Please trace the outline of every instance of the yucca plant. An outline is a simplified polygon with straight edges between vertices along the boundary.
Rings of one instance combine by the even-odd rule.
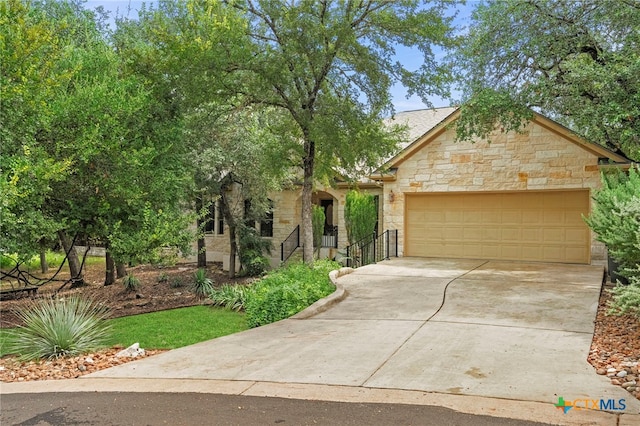
[[[201,297],[208,296],[213,290],[213,281],[206,276],[206,269],[200,268],[194,273],[194,282],[192,286],[192,289],[197,296]]]
[[[24,324],[13,331],[8,345],[10,353],[14,353],[24,360],[29,360],[45,358],[49,359],[64,356],[73,356],[88,352],[104,346],[109,336],[110,328],[106,320],[109,311],[106,306],[80,296],[75,295],[65,299],[42,299],[16,311],[17,316],[21,319]]]

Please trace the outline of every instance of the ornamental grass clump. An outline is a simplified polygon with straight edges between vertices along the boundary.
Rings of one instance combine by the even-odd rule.
[[[83,354],[105,346],[111,329],[106,321],[108,310],[106,306],[83,297],[75,295],[64,299],[43,299],[17,311],[17,315],[22,321],[24,325],[17,328],[13,331],[8,345],[10,353],[17,354],[22,360],[46,359]]]
[[[194,281],[191,287],[193,292],[199,297],[204,297],[209,295],[213,290],[213,281],[207,277],[205,269],[199,268],[194,274]]]
[[[214,306],[224,307],[226,309],[235,311],[239,311],[243,309],[246,301],[248,292],[252,291],[250,287],[241,285],[230,285],[226,284],[210,292],[209,297],[212,301]]]

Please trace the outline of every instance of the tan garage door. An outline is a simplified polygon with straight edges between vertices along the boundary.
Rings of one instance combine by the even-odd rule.
[[[515,260],[569,263],[590,263],[590,231],[580,216],[589,212],[589,190],[574,191],[509,192],[501,193],[452,193],[406,194],[405,215],[405,256],[446,257]]]

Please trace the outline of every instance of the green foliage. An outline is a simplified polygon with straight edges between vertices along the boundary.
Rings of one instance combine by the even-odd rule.
[[[319,249],[322,244],[322,239],[324,232],[324,227],[326,219],[323,207],[316,205],[312,205],[312,217],[314,248]]]
[[[597,239],[606,245],[609,253],[622,267],[621,275],[630,276],[630,269],[635,269],[640,262],[640,168],[632,166],[627,175],[619,171],[602,175],[603,187],[594,194],[595,205],[592,212],[585,220],[590,227],[597,235]]]
[[[373,234],[377,220],[377,214],[374,196],[366,193],[362,193],[356,190],[352,190],[347,193],[346,198],[344,214],[348,240],[351,245],[358,241]]]
[[[124,287],[126,291],[131,292],[133,292],[137,291],[140,286],[140,280],[137,278],[131,273],[129,274],[123,278],[122,282]]]
[[[199,297],[204,297],[209,295],[213,290],[213,282],[206,274],[206,270],[202,268],[198,268],[198,270],[194,274],[194,281],[191,287],[192,291]]]
[[[632,313],[640,317],[640,171],[638,167],[631,166],[628,175],[620,171],[610,174],[602,174],[603,186],[593,197],[596,203],[590,215],[585,220],[592,230],[597,233],[597,239],[606,244],[609,255],[613,257],[620,266],[619,274],[628,278],[630,284],[625,286],[619,284],[612,290],[613,296],[610,306],[610,312],[618,314]]]
[[[177,277],[173,279],[172,279],[170,283],[170,287],[173,288],[179,288],[184,286],[184,284],[181,278]]]
[[[534,108],[561,122],[589,140],[622,152],[632,159],[640,159],[640,65],[640,33],[638,27],[640,12],[636,2],[588,0],[575,1],[539,0],[506,0],[478,3],[474,11],[468,35],[464,37],[452,65],[464,90],[463,112],[457,124],[458,138],[470,139],[474,136],[486,137],[493,130],[515,130],[533,114],[526,107]]]
[[[241,224],[238,228],[239,242],[239,257],[243,273],[249,276],[259,276],[269,269],[270,265],[270,260],[264,255],[271,253],[272,244],[270,240],[261,237],[255,228]]]
[[[28,360],[78,355],[104,346],[109,335],[110,328],[105,321],[107,310],[104,306],[79,296],[75,295],[65,299],[44,299],[16,312],[25,325],[16,329],[12,332],[8,346],[8,352],[19,355],[21,359]]]
[[[618,285],[611,290],[613,297],[609,307],[608,313],[616,315],[620,315],[629,313],[635,315],[640,319],[640,268],[635,271],[635,274],[629,278],[629,285]]]
[[[193,344],[242,331],[247,329],[245,318],[243,314],[205,306],[195,306],[186,308],[175,309],[113,319],[108,321],[112,331],[112,336],[109,340],[109,344],[127,346],[139,341],[141,347],[151,349],[173,349]]]
[[[239,311],[243,309],[247,299],[247,294],[252,291],[251,287],[240,285],[230,285],[226,284],[214,290],[209,294],[209,298],[213,301],[214,306],[218,306],[223,307],[229,310]]]
[[[288,265],[290,266],[272,272],[252,286],[252,291],[246,295],[245,310],[247,317],[247,323],[249,327],[256,327],[287,318],[299,312],[321,298],[327,296],[335,289],[328,276],[329,272],[339,268],[339,264],[329,261],[315,261],[313,269],[302,263]]]
[[[159,274],[157,280],[158,283],[165,283],[169,282],[169,275],[165,272],[163,272]]]
[[[19,261],[30,270],[39,269],[40,267],[40,259],[39,255],[33,255],[27,260],[16,254],[0,254],[0,268],[6,269],[7,268],[14,268]],[[48,249],[45,256],[48,266],[51,267],[59,267],[64,260],[64,253],[54,252]]]

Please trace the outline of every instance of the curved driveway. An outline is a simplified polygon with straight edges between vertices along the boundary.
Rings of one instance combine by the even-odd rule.
[[[337,280],[347,291],[347,298],[326,311],[307,319],[290,319],[255,329],[182,348],[92,374],[85,378],[123,378],[209,380],[355,386],[363,388],[399,389],[541,402],[550,404],[562,396],[565,400],[610,398],[627,400],[627,413],[640,413],[640,404],[621,388],[610,385],[605,377],[597,376],[587,360],[603,273],[603,267],[490,261],[399,258],[360,268]]]

